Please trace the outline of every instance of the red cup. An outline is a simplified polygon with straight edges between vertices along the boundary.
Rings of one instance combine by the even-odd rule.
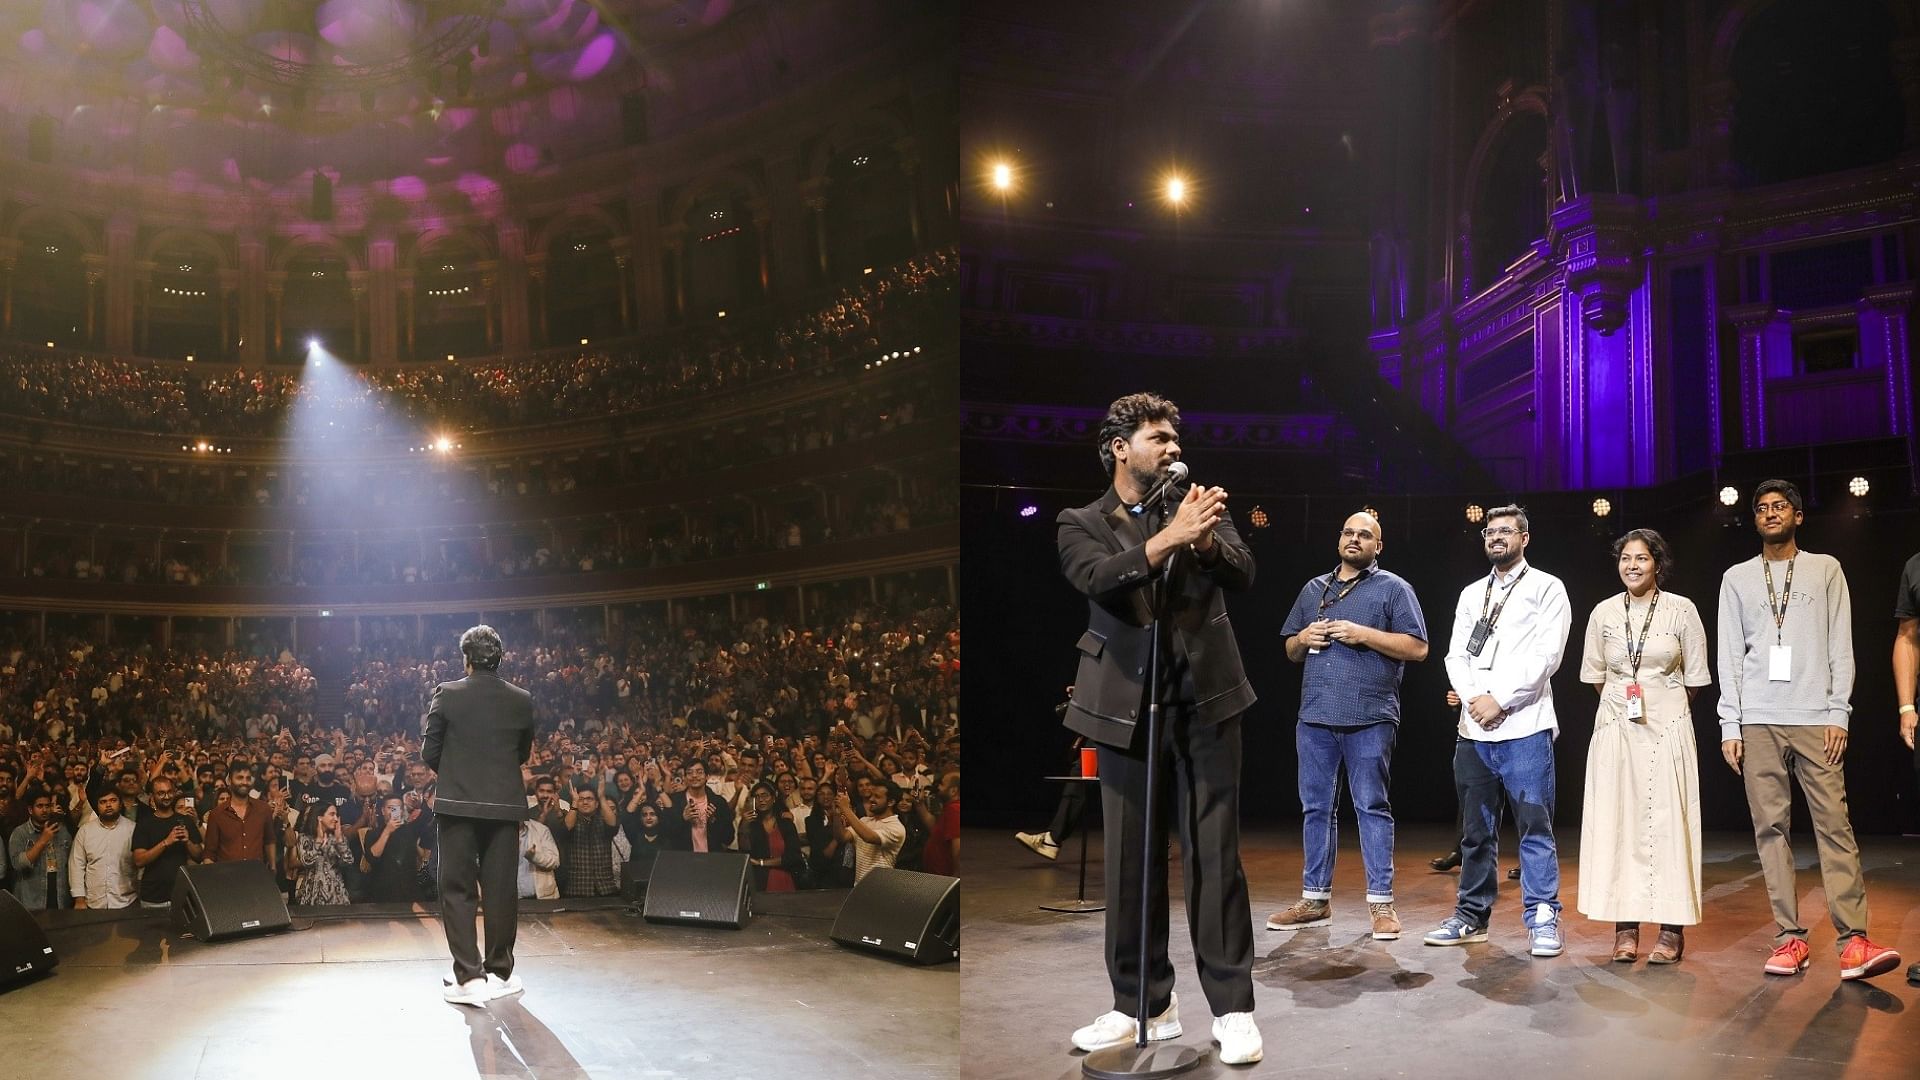
[[[1097,748],[1092,746],[1083,746],[1080,751],[1081,759],[1081,776],[1085,778],[1098,777],[1098,755]]]

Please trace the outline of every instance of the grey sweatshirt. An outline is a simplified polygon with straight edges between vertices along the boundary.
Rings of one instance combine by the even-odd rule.
[[[1800,550],[1794,562],[1793,588],[1778,641],[1792,648],[1791,681],[1769,681],[1769,653],[1777,638],[1760,556],[1731,567],[1723,576],[1718,608],[1718,668],[1721,692],[1718,708],[1723,741],[1742,740],[1741,724],[1848,727],[1855,666],[1851,636],[1850,596],[1842,569],[1834,557]],[[1784,588],[1788,562],[1770,562],[1776,598]]]

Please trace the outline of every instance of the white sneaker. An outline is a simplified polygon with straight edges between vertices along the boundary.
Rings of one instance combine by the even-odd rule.
[[[486,980],[491,997],[498,998],[518,994],[524,992],[524,986],[517,973],[504,980],[494,973],[488,973]]]
[[[455,984],[449,976],[443,979],[443,998],[451,1003],[480,1006],[485,1004],[494,996],[486,978],[478,978]]]
[[[1051,860],[1056,859],[1058,854],[1058,846],[1053,840],[1049,832],[1036,833],[1016,832],[1016,839],[1042,857]]]
[[[1118,1011],[1109,1011],[1086,1026],[1076,1030],[1071,1037],[1075,1047],[1089,1052],[1133,1042],[1136,1037],[1136,1022],[1134,1018]],[[1183,1032],[1177,1014],[1177,993],[1173,993],[1166,1010],[1149,1021],[1147,1034],[1150,1041],[1162,1041],[1180,1037]]]
[[[1219,1060],[1224,1064],[1235,1065],[1259,1062],[1263,1055],[1262,1039],[1250,1012],[1235,1012],[1216,1018],[1212,1026],[1212,1038],[1220,1044]]]

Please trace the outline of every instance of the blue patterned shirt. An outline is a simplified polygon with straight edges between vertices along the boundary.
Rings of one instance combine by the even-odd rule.
[[[1405,664],[1369,648],[1335,641],[1305,659],[1299,720],[1325,726],[1354,726],[1400,719],[1399,691]],[[1284,637],[1296,636],[1319,618],[1349,621],[1386,632],[1408,634],[1424,642],[1428,639],[1422,611],[1410,584],[1396,575],[1374,565],[1341,597],[1346,584],[1338,580],[1338,570],[1313,578],[1303,587],[1281,630]]]

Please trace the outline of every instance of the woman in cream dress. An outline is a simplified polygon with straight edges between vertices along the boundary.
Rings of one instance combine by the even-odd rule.
[[[1599,691],[1600,702],[1588,758],[1580,848],[1578,910],[1590,918],[1616,923],[1614,960],[1629,963],[1637,957],[1640,922],[1660,923],[1661,930],[1649,963],[1677,963],[1684,950],[1684,927],[1699,922],[1701,906],[1701,837],[1696,749],[1690,703],[1695,689],[1710,683],[1707,640],[1696,606],[1686,598],[1661,590],[1673,562],[1665,541],[1653,530],[1635,529],[1614,543],[1614,554],[1625,591],[1600,603],[1588,618],[1580,677]]]

